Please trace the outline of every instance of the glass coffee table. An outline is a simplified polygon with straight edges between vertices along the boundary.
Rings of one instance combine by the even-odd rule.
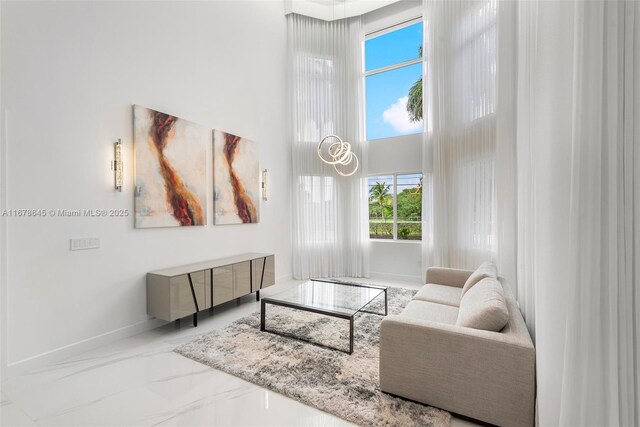
[[[368,284],[353,283],[328,280],[313,279],[271,297],[261,299],[261,331],[279,333],[266,330],[266,305],[276,305],[349,320],[350,328],[350,341],[348,354],[353,354],[354,316],[358,313],[367,313],[387,316],[388,311],[387,292],[387,287]],[[384,314],[363,310],[366,306],[384,292]]]

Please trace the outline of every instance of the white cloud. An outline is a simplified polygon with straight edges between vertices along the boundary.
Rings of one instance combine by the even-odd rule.
[[[422,121],[416,122],[411,122],[406,108],[408,100],[408,96],[405,96],[398,99],[397,102],[389,106],[382,114],[384,122],[389,124],[397,131],[403,133],[411,132],[421,130],[423,126]]]

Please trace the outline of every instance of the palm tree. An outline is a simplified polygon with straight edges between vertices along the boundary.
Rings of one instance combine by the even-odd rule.
[[[421,76],[411,87],[408,94],[408,100],[406,108],[411,122],[417,122],[422,120],[423,114],[423,99],[422,95],[423,89],[422,87],[423,81]],[[422,57],[423,50],[421,45],[419,48],[419,57]]]
[[[415,82],[409,90],[407,106],[406,107],[409,114],[409,118],[411,122],[417,122],[422,120],[423,115],[422,84],[422,78],[421,78]]]
[[[380,207],[381,216],[384,222],[384,206],[387,200],[390,195],[390,184],[386,184],[386,185],[382,182],[377,182],[370,188],[370,198],[372,202],[376,202]]]

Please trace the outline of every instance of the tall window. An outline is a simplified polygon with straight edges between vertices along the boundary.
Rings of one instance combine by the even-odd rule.
[[[459,101],[458,119],[466,125],[495,112],[496,92],[497,56],[496,47],[497,21],[497,0],[487,0],[473,4],[461,19],[453,34],[453,44],[454,52],[452,73],[456,82],[466,82],[452,87],[452,96]]]
[[[417,173],[413,174],[399,174],[369,177],[368,181],[369,195],[369,226],[370,238],[375,239],[402,240],[421,240],[422,236],[422,174]]]
[[[366,101],[366,124],[367,140],[386,138],[423,132],[422,109],[422,56],[423,24],[420,18],[367,36],[365,43],[365,79]]]

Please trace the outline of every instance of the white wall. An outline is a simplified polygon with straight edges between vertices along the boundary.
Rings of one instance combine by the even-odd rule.
[[[378,240],[372,239],[370,256],[371,272],[372,277],[383,279],[390,279],[411,282],[423,281],[426,273],[422,271],[421,260],[421,243],[413,241],[400,241]]]
[[[7,112],[7,208],[83,209],[122,208],[133,212],[132,103],[167,112],[198,123],[248,137],[259,143],[261,168],[269,168],[270,200],[262,205],[260,225],[212,226],[212,194],[208,194],[208,226],[187,228],[133,229],[133,218],[8,218],[7,331],[2,337],[10,372],[121,336],[151,327],[146,311],[145,273],[149,270],[251,251],[275,252],[277,277],[283,278],[291,275],[290,222],[290,150],[286,142],[285,91],[286,27],[282,1],[149,2],[1,2],[2,107]],[[113,192],[110,164],[115,138],[124,139],[125,185],[123,193]],[[70,252],[69,239],[73,237],[100,237],[101,249]]]
[[[365,25],[365,32],[368,34],[372,32],[378,31],[411,19],[422,16],[422,0],[402,0],[392,4],[372,11],[364,15]]]
[[[369,141],[367,149],[367,166],[369,175],[380,175],[405,172],[413,173],[422,171],[422,134],[413,135]],[[418,281],[424,276],[421,265],[422,251],[420,242],[408,241],[381,241],[371,240],[371,275],[375,277]],[[365,15],[365,33],[372,33],[417,17],[422,15],[422,1],[406,0],[376,10]]]
[[[423,134],[415,134],[398,137],[373,140],[367,142],[368,146],[367,154],[368,164],[368,171],[371,175],[376,174],[380,175],[390,173],[403,173],[401,172],[413,173],[421,171],[423,167],[422,162],[422,154]]]

